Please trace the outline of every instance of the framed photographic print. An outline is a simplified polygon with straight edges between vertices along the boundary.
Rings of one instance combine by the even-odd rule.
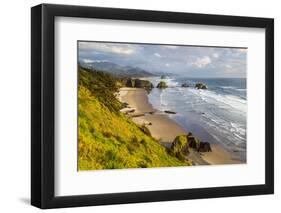
[[[274,192],[274,20],[269,18],[244,17],[172,12],[42,4],[31,8],[31,37],[32,41],[31,86],[32,91],[31,190],[31,204],[41,208],[51,208],[144,202],[266,194]]]

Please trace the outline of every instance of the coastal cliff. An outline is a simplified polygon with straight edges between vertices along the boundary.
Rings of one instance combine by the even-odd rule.
[[[139,168],[157,167],[178,166],[186,166],[191,165],[191,162],[185,159],[180,159],[175,156],[171,155],[168,149],[160,144],[161,143],[150,135],[149,129],[141,125],[136,124],[131,118],[120,112],[123,106],[122,103],[114,96],[122,84],[120,80],[102,72],[84,69],[80,67],[79,72],[78,99],[78,131],[78,170],[106,169]]]
[[[182,126],[170,118],[175,112],[168,110],[160,111],[156,109],[149,103],[148,96],[149,92],[154,88],[152,83],[147,80],[133,78],[120,78],[101,71],[79,67],[78,102],[78,158],[78,170],[139,168],[182,166],[216,164],[227,164],[240,163],[239,160],[232,159],[231,155],[218,144],[212,144],[202,141],[191,133],[186,131]]]

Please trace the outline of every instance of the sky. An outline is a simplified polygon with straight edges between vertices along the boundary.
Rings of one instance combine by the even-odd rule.
[[[246,77],[247,63],[247,49],[243,48],[225,48],[217,47],[195,46],[188,46],[153,44],[142,44],[120,43],[94,42],[85,42],[80,41],[78,44],[78,53],[80,62],[89,63],[106,61],[115,63],[122,66],[128,66],[139,67],[149,72],[154,73],[156,72],[171,73],[189,77],[219,77],[232,78],[230,77],[242,78]]]

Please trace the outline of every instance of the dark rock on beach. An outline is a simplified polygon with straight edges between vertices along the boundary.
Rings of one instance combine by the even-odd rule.
[[[171,153],[175,156],[182,160],[186,158],[186,156],[190,153],[190,149],[192,149],[198,152],[210,152],[212,151],[211,146],[209,142],[200,142],[200,140],[194,136],[193,137],[192,133],[188,133],[187,135],[180,135],[175,138],[171,146]]]
[[[128,103],[124,102],[121,104],[121,108],[126,108],[130,105]]]
[[[166,110],[163,112],[170,114],[176,114],[176,112],[167,110]]]
[[[127,86],[125,87],[134,87],[134,83],[132,79],[130,78],[128,79],[127,80],[125,85]]]
[[[200,143],[199,139],[193,136],[192,133],[189,133],[187,136],[187,138],[189,143],[189,147],[197,150],[199,148],[200,144]]]
[[[143,84],[141,80],[139,79],[135,79],[135,82],[134,87],[139,88],[143,88]]]
[[[211,146],[209,142],[200,142],[199,148],[196,150],[199,152],[211,152],[212,151]]]

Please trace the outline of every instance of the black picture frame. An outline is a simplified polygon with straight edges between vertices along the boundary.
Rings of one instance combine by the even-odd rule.
[[[215,15],[171,12],[107,8],[97,7],[74,6],[46,4],[42,4],[31,8],[31,125],[31,204],[42,209],[51,208],[70,207],[114,204],[148,202],[176,200],[206,198],[268,194],[274,193],[274,20],[270,18],[242,17],[236,16]],[[192,24],[226,26],[248,27],[253,28],[264,28],[266,33],[265,64],[266,113],[265,144],[265,184],[257,185],[235,186],[230,186],[209,188],[187,189],[156,191],[104,194],[63,196],[57,197],[54,195],[55,183],[54,159],[55,127],[55,88],[54,81],[55,75],[54,62],[55,56],[54,52],[55,48],[54,43],[54,21],[57,16],[69,17],[92,18],[154,22]]]

